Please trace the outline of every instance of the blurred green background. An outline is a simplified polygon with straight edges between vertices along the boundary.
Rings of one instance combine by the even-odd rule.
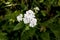
[[[60,0],[0,0],[0,40],[60,40]],[[38,19],[37,26],[33,28],[30,28],[30,27],[26,25],[22,22],[19,23],[16,18],[19,14],[24,14],[27,10],[31,9],[32,11],[34,8],[35,7],[39,7],[39,9],[40,9],[36,15],[37,21]]]

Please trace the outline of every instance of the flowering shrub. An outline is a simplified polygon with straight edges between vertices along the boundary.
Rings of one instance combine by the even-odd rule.
[[[0,40],[60,40],[60,0],[0,0]]]
[[[18,22],[22,21],[23,18],[24,23],[26,24],[30,23],[29,24],[30,27],[34,27],[37,23],[37,19],[35,19],[35,13],[31,10],[27,11],[26,10],[26,14],[24,14],[24,19],[23,17],[22,19],[23,15],[21,14],[18,16],[17,17]]]

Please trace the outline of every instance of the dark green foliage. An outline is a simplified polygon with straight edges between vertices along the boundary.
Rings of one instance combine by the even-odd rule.
[[[60,40],[60,0],[0,0],[0,40]],[[36,26],[32,28],[31,28],[27,25],[26,25],[21,21],[22,22],[18,22],[16,18],[19,14],[23,14],[28,10],[30,9],[34,11],[34,7],[39,7],[40,11],[39,9],[38,13],[36,13],[36,17],[38,21],[37,24],[37,26]]]

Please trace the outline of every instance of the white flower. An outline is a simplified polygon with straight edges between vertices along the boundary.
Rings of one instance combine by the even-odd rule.
[[[27,18],[23,18],[24,23],[27,24],[31,21]]]
[[[27,10],[25,15],[24,13],[24,17],[23,20],[25,24],[29,24],[30,27],[35,27],[33,26],[37,25],[37,19],[35,19],[35,14],[32,10],[28,10],[28,12]]]
[[[25,24],[30,23],[31,19],[35,17],[35,13],[31,10],[27,10],[29,11],[26,11],[26,15],[25,13],[24,16],[23,20]]]
[[[25,24],[29,24],[30,27],[33,27],[37,25],[37,19],[35,18],[35,14],[32,10],[28,10],[28,12],[27,10],[25,15],[24,13],[24,19],[22,14],[21,14],[17,16],[17,21],[19,22],[23,20],[23,21]]]
[[[33,18],[32,19],[29,25],[31,27],[33,27],[37,25],[37,19]]]
[[[29,14],[24,14],[24,17],[27,18],[31,18],[35,17],[35,15]]]
[[[23,15],[21,14],[17,16],[17,20],[18,22],[22,21],[23,17],[22,19]]]
[[[40,10],[39,7],[35,7],[34,9],[38,11]]]
[[[28,12],[27,10],[25,15],[24,13],[24,17],[28,18],[32,18],[35,17],[35,14],[32,10],[28,10]]]
[[[25,24],[30,23],[30,22],[33,17],[32,18],[29,14],[29,16],[26,14],[25,13],[23,20]]]
[[[28,10],[27,12],[26,10],[26,14],[34,14],[32,15],[36,14],[31,10]]]

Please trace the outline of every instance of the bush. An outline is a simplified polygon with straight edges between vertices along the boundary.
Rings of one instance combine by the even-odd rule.
[[[60,0],[0,0],[0,40],[60,40]],[[20,14],[24,15],[28,10],[32,10],[35,14],[35,18],[37,19],[37,25],[33,26],[35,27],[30,27],[28,22],[28,24],[23,23],[25,22],[24,21],[20,21],[20,22],[17,20],[17,16]],[[36,8],[37,6],[37,10]],[[28,18],[28,15],[27,16]],[[34,22],[35,24],[35,21]]]

